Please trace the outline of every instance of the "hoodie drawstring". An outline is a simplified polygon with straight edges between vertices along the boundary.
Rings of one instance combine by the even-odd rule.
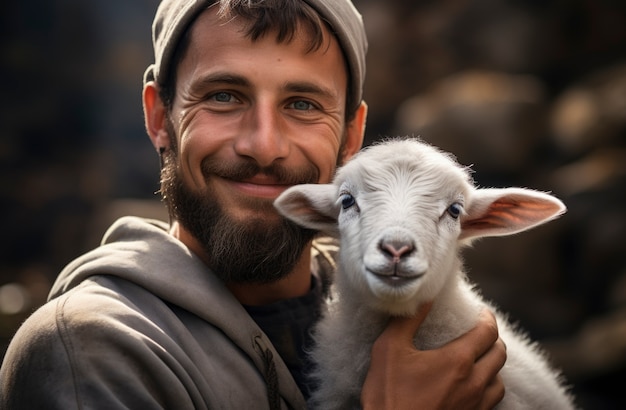
[[[271,410],[281,410],[278,378],[275,364],[272,351],[268,348],[264,348],[261,338],[256,336],[255,341],[261,352],[264,364],[264,378],[266,383],[268,396],[268,403]]]

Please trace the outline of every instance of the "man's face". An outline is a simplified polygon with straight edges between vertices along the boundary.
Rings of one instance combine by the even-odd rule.
[[[199,17],[192,27],[190,45],[177,70],[177,90],[168,124],[168,133],[176,137],[176,152],[168,149],[163,175],[163,192],[175,216],[200,244],[210,267],[227,281],[272,281],[285,276],[294,266],[302,250],[312,237],[312,232],[300,229],[279,216],[271,203],[280,193],[293,184],[330,182],[340,157],[346,128],[344,119],[347,78],[345,62],[336,40],[328,34],[325,44],[316,51],[308,51],[308,42],[303,31],[291,42],[278,44],[272,34],[253,42],[245,37],[241,20],[220,21],[210,9]]]

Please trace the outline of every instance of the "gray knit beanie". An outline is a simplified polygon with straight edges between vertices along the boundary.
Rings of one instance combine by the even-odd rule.
[[[358,104],[362,101],[363,85],[365,74],[365,58],[367,50],[367,40],[361,16],[350,0],[303,0],[319,13],[322,18],[329,24],[336,36],[347,60],[350,72],[351,90],[354,103]],[[215,0],[163,0],[158,7],[152,26],[152,36],[155,55],[155,62],[148,67],[144,75],[144,84],[149,81],[162,81],[167,77],[177,45],[188,27],[202,11],[215,2]]]

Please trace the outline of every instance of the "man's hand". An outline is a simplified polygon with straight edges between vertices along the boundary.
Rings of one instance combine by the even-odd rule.
[[[373,346],[370,366],[361,394],[361,401],[364,409],[461,409],[490,409],[502,400],[504,393],[504,385],[498,373],[506,361],[506,347],[498,335],[496,320],[492,313],[486,310],[482,313],[478,324],[470,331],[439,349],[420,351],[413,346],[413,336],[429,312],[431,303],[421,307],[415,317],[405,318],[393,318]]]

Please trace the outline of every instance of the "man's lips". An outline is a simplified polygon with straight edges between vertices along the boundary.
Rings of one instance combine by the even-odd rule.
[[[236,191],[244,195],[256,197],[260,198],[275,199],[284,191],[292,185],[290,184],[281,183],[272,178],[263,176],[255,176],[255,177],[240,181],[229,179],[222,179]]]
[[[202,174],[207,182],[213,180],[215,189],[222,190],[226,198],[232,195],[239,196],[242,200],[251,199],[274,200],[286,189],[296,184],[313,183],[319,180],[319,170],[312,164],[304,164],[300,167],[288,166],[277,162],[267,167],[261,167],[253,161],[227,161],[216,158],[205,159],[202,163]]]

